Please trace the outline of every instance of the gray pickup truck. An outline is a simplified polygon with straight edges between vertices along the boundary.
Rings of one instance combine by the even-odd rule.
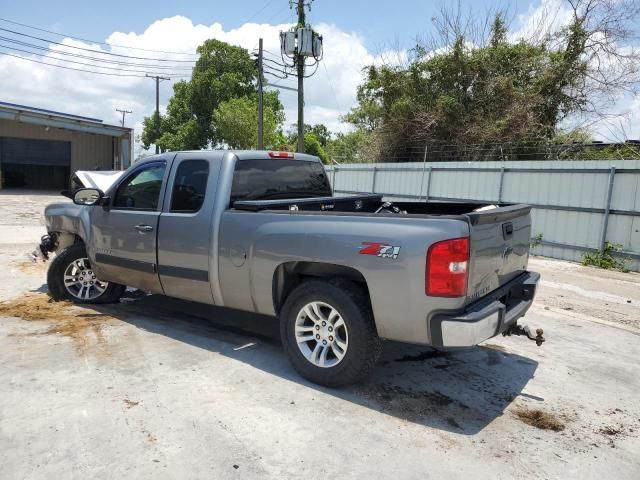
[[[381,339],[441,347],[470,347],[499,334],[524,334],[539,344],[544,340],[540,330],[535,335],[516,323],[531,306],[540,275],[527,271],[530,236],[530,207],[525,205],[491,206],[467,203],[415,202],[385,203],[379,194],[335,197],[319,158],[286,152],[228,151],[194,151],[159,154],[133,165],[104,192],[95,188],[78,189],[72,196],[74,202],[49,205],[45,212],[48,234],[39,246],[44,255],[56,252],[47,274],[51,297],[85,303],[116,302],[128,286],[157,294],[279,317],[282,343],[294,367],[304,377],[322,385],[335,386],[361,380],[374,366],[381,349]]]

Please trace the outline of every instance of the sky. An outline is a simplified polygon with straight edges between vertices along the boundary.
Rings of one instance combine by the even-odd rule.
[[[0,27],[56,40],[66,46],[57,47],[64,51],[79,53],[77,47],[159,59],[191,59],[195,57],[143,51],[74,40],[64,36],[74,36],[118,46],[191,53],[205,38],[217,38],[251,50],[257,47],[259,37],[263,37],[266,50],[279,55],[279,32],[287,29],[295,19],[287,0],[245,0],[241,2],[217,1],[125,1],[94,2],[67,0],[63,2],[0,0],[0,17],[62,34],[58,37],[0,21]],[[306,18],[324,37],[324,59],[316,74],[305,82],[305,123],[325,123],[332,131],[344,131],[347,127],[339,120],[355,103],[357,86],[362,81],[362,67],[390,57],[393,51],[405,52],[415,45],[416,38],[428,36],[433,30],[432,18],[446,2],[419,0],[314,0]],[[0,100],[99,118],[110,124],[120,122],[116,107],[134,111],[125,121],[140,134],[143,117],[151,115],[155,107],[154,82],[148,78],[102,76],[51,67],[0,54]],[[535,26],[537,13],[544,7],[557,8],[561,20],[566,9],[561,0],[514,0],[500,4],[489,0],[462,1],[462,8],[481,13],[487,9],[507,5],[512,35]],[[296,121],[296,93],[281,90],[288,125]],[[634,118],[640,118],[640,99],[627,99],[614,107],[631,110]],[[161,111],[166,107],[174,80],[162,83],[160,94]],[[58,63],[46,50],[47,57],[36,57],[13,50],[11,54]],[[595,131],[601,139],[609,136],[611,126],[601,126]],[[639,138],[640,130],[631,126],[629,133]],[[281,83],[294,86],[295,79],[291,78]],[[25,41],[38,43],[20,36]]]

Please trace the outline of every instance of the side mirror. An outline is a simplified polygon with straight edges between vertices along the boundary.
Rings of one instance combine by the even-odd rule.
[[[99,205],[104,197],[104,194],[101,190],[93,188],[84,188],[78,190],[74,192],[73,197],[73,202],[78,205],[90,206],[95,205]]]

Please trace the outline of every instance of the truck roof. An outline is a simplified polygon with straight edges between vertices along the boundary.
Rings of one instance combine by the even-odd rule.
[[[226,154],[233,154],[239,161],[246,160],[272,160],[275,159],[269,155],[275,152],[265,150],[261,151],[255,150],[187,150],[185,151],[173,151],[147,157],[137,162],[136,165],[160,159],[166,159],[168,155],[173,155],[183,153],[188,153],[190,154],[197,153],[205,155],[209,158],[215,158],[224,159]],[[321,162],[320,158],[312,155],[302,153],[292,152],[294,156],[292,160],[298,160],[322,163]]]

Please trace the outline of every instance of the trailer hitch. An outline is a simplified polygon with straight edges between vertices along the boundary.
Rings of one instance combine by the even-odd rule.
[[[520,336],[522,335],[526,336],[529,340],[535,341],[537,346],[541,346],[545,339],[543,336],[543,329],[540,328],[536,329],[535,336],[528,325],[522,326],[516,323],[503,332],[503,336],[507,336],[516,335]]]

